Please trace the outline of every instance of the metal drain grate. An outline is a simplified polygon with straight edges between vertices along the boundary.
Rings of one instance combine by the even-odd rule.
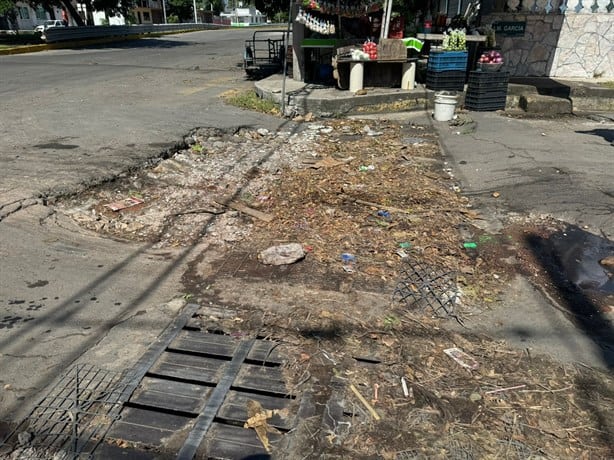
[[[49,393],[0,445],[13,451],[11,458],[20,459],[51,458],[55,460],[91,458],[92,453],[103,438],[113,421],[117,419],[121,408],[121,396],[126,386],[126,381],[121,374],[98,369],[90,365],[80,364],[69,369]]]
[[[452,316],[454,312],[454,306],[459,296],[459,292],[455,282],[452,272],[445,271],[408,259],[401,268],[401,276],[393,295],[393,301],[405,304],[408,308],[430,309],[436,316]]]

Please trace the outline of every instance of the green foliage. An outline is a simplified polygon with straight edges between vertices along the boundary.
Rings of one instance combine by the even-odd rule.
[[[390,315],[385,317],[383,321],[384,327],[386,329],[393,329],[398,327],[401,325],[401,321],[396,317],[394,315]]]
[[[204,9],[207,11],[212,11],[215,15],[219,15],[219,13],[224,11],[224,4],[223,0],[206,0],[204,4]]]
[[[11,25],[14,30],[18,30],[17,12],[16,5],[16,0],[0,0],[0,16],[5,16],[8,21]]]
[[[179,23],[179,18],[177,15],[173,14],[167,16],[167,22],[173,24]]]
[[[179,19],[175,22],[194,22],[193,0],[167,0],[167,10],[171,15],[175,15]],[[167,16],[167,21],[170,22],[168,18]]]
[[[230,91],[222,96],[226,103],[241,108],[269,114],[276,115],[280,113],[277,105],[272,101],[263,99],[258,96],[254,90],[250,90],[248,91]]]
[[[14,10],[16,5],[16,0],[0,0],[0,16],[4,16],[8,13]]]
[[[205,150],[204,146],[200,144],[194,144],[191,146],[191,150],[195,153],[200,154],[204,152]]]
[[[282,12],[286,14],[285,20],[279,22],[285,22],[287,19],[288,10],[289,6],[287,0],[255,0],[255,7],[269,18],[275,18],[277,14]]]
[[[286,12],[281,11],[277,13],[276,13],[273,18],[274,18],[273,21],[277,23],[286,23],[288,20],[288,13]]]

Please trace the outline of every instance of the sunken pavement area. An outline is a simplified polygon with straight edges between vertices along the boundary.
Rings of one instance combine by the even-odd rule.
[[[142,241],[173,256],[189,249],[192,255],[183,279],[187,306],[135,368],[118,375],[89,367],[73,367],[6,442],[8,458],[35,458],[396,459],[564,458],[603,459],[614,457],[614,387],[610,373],[579,364],[560,363],[526,349],[518,349],[463,328],[463,320],[491,309],[508,308],[500,299],[516,275],[526,275],[561,302],[581,295],[594,310],[581,321],[605,337],[611,336],[612,295],[566,283],[563,269],[547,258],[547,242],[569,228],[559,221],[514,216],[498,234],[487,233],[481,213],[463,193],[446,163],[432,127],[384,120],[315,120],[308,117],[280,131],[197,129],[185,137],[185,145],[167,158],[54,205],[57,212],[71,217],[84,229],[110,239]]]

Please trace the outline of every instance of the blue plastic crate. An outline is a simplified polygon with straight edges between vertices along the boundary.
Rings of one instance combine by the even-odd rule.
[[[468,53],[467,51],[431,51],[427,63],[427,70],[437,71],[461,70],[465,71],[467,69]]]

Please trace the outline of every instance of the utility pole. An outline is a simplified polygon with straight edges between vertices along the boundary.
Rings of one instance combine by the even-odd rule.
[[[198,21],[197,12],[196,4],[196,0],[193,0],[194,17],[194,21],[197,25]]]

